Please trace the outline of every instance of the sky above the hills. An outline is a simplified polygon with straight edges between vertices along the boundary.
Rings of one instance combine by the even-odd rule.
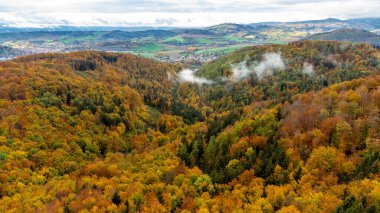
[[[330,18],[349,19],[356,18],[379,17],[380,0],[257,0],[0,0],[0,25],[12,27],[38,27],[61,26],[153,26],[186,27],[197,27],[208,26],[227,22],[234,23],[250,23],[272,21],[293,21],[312,20]]]

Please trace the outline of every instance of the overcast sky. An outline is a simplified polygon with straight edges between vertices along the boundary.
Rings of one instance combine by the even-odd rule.
[[[226,22],[241,23],[250,23],[268,21],[295,21],[334,18],[346,19],[370,17],[380,17],[380,0],[0,0],[0,25],[14,27],[76,26],[161,26],[184,27],[195,27],[208,26]]]

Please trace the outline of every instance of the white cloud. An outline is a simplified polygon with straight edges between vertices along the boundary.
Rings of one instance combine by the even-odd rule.
[[[263,56],[263,60],[256,66],[254,67],[254,71],[255,71],[259,79],[261,79],[267,76],[269,76],[273,75],[273,70],[276,69],[281,70],[285,69],[285,65],[280,54],[278,53],[268,53]]]
[[[179,82],[185,82],[194,83],[199,85],[206,84],[212,84],[215,82],[211,80],[210,80],[200,77],[195,76],[196,71],[189,69],[185,69],[178,73],[178,78]]]
[[[252,67],[248,67],[246,61],[243,61],[237,64],[231,65],[232,70],[232,74],[229,79],[230,80],[236,82],[246,78],[253,73],[257,73],[256,74],[259,79],[265,78],[264,77],[273,75],[273,71],[276,69],[280,70],[284,70],[286,67],[280,53],[265,53],[263,56],[262,60],[256,65]]]
[[[313,75],[314,71],[313,65],[306,62],[303,64],[302,73],[309,75]]]
[[[235,81],[239,81],[246,78],[252,73],[255,71],[246,66],[247,61],[243,61],[237,64],[231,65],[232,71],[232,75],[230,76],[230,80]]]

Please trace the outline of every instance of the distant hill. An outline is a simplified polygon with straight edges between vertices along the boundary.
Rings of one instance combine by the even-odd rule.
[[[71,26],[59,26],[55,27],[35,28],[27,28],[11,27],[1,26],[0,24],[0,33],[6,33],[6,32],[10,33],[23,32],[32,32],[47,31],[51,32],[60,31],[94,31],[99,32],[108,31],[114,31],[118,30],[130,32],[140,31],[153,30],[172,30],[177,28],[175,27],[125,27],[119,26],[121,27],[100,26],[85,26],[81,27]]]
[[[224,23],[217,25],[204,28],[209,30],[225,28],[234,29],[246,29],[250,27],[262,26],[263,25],[268,26],[272,26],[280,25],[284,26],[295,25],[309,25],[320,24],[324,25],[329,24],[333,24],[332,28],[341,27],[346,26],[346,27],[369,30],[375,30],[380,28],[380,18],[366,18],[356,19],[342,20],[334,18],[326,18],[328,19],[316,20],[310,20],[291,22],[260,22],[248,24]],[[9,32],[31,32],[50,31],[48,32],[57,31],[100,31],[102,32],[109,31],[107,32],[121,30],[119,31],[135,32],[151,30],[161,30],[178,31],[185,30],[184,28],[172,27],[122,27],[94,26],[83,27],[69,26],[63,26],[40,28],[24,28],[1,26],[0,24],[0,33]]]
[[[216,34],[224,34],[237,33],[247,31],[245,32],[253,30],[254,28],[248,25],[235,24],[231,23],[224,23],[226,24],[222,24],[213,26],[206,28],[209,31]]]
[[[343,22],[350,24],[351,28],[364,29],[368,30],[372,30],[379,29],[380,27],[380,18],[365,18],[361,19],[356,19],[346,20]]]
[[[254,23],[248,24],[252,26],[253,26],[261,24],[272,25],[278,25],[283,24],[281,25],[298,24],[310,24],[327,23],[332,23],[337,22],[341,23],[345,22],[339,19],[331,18],[327,18],[329,19],[315,20],[298,21],[292,22],[268,22]]]
[[[369,31],[354,29],[339,29],[341,30],[337,30],[325,33],[320,33],[309,36],[304,39],[305,40],[328,40],[343,41],[350,42],[365,43],[369,43],[375,45],[380,45],[380,36],[374,33],[369,32]]]
[[[0,60],[3,59],[5,59],[21,55],[23,54],[23,51],[19,50],[9,47],[0,45]]]
[[[249,24],[225,23],[209,27],[195,28],[159,28],[147,27],[143,28],[113,27],[61,27],[33,29],[29,28],[9,28],[0,26],[0,45],[6,46],[22,50],[29,53],[60,52],[80,51],[85,50],[129,52],[171,62],[183,60],[182,55],[198,60],[202,60],[210,55],[218,57],[237,47],[255,44],[285,44],[304,39],[310,35],[344,29],[354,29],[370,31],[376,33],[380,32],[380,18],[374,18],[343,20],[330,18],[321,20],[310,20],[295,22],[265,22]],[[327,40],[363,42],[379,45],[379,39],[366,32],[356,32],[336,31],[340,34],[348,34],[346,38],[341,39],[341,35],[336,39],[329,34]],[[198,49],[189,56],[189,49]],[[13,58],[12,54],[5,54],[5,58]],[[316,40],[312,37],[307,39]],[[15,54],[18,56],[23,54]]]
[[[263,24],[271,26],[279,26],[283,28],[285,27],[309,29],[329,29],[334,30],[332,29],[351,28],[369,30],[375,30],[380,28],[380,18],[371,18],[355,19],[343,20],[332,18],[317,20],[310,20],[294,22],[271,22],[255,23],[249,24],[250,26],[263,25]]]

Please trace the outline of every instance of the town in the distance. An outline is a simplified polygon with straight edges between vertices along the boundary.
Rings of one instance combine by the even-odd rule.
[[[380,18],[373,18],[342,20],[330,18],[330,19],[295,22],[272,22],[245,24],[246,25],[229,23],[201,28],[169,28],[109,27],[68,27],[32,28],[22,28],[0,27],[0,60],[6,60],[27,54],[51,52],[68,52],[86,50],[133,53],[141,56],[169,62],[204,63],[245,46],[268,44],[285,44],[293,41],[304,40],[331,40],[369,43],[376,46],[380,46]]]

